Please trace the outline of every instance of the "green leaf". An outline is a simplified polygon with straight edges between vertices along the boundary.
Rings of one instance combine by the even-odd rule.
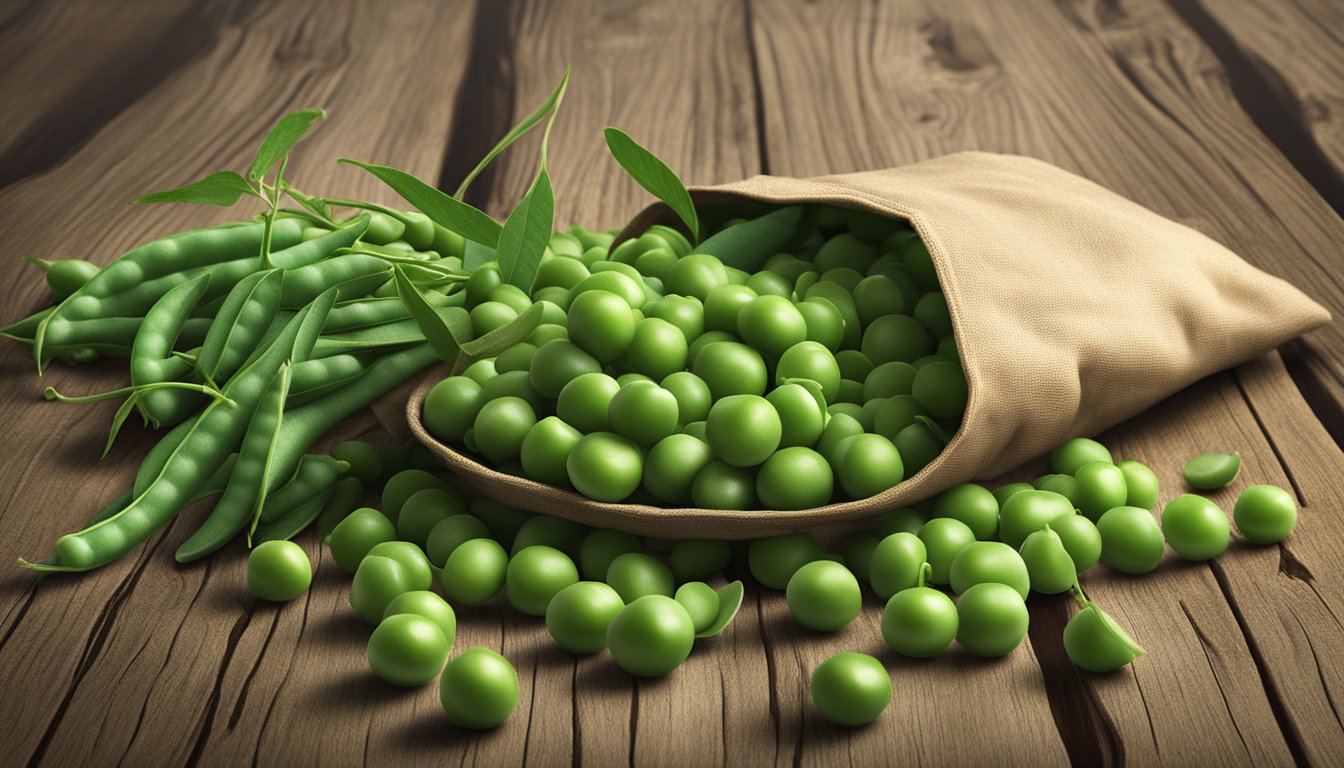
[[[452,362],[457,359],[461,346],[461,342],[447,321],[425,297],[402,265],[395,265],[394,270],[398,294],[423,334],[442,360]]]
[[[640,186],[670,207],[681,219],[688,229],[693,243],[699,241],[699,223],[697,213],[689,193],[677,174],[653,153],[633,140],[628,134],[614,127],[607,127],[603,133],[612,156]]]
[[[389,186],[414,207],[436,223],[467,238],[492,248],[496,247],[503,227],[492,218],[475,207],[451,197],[434,187],[406,172],[390,167],[364,163],[343,157],[339,162],[356,166],[369,172]]]
[[[291,148],[305,135],[312,123],[326,115],[323,109],[303,109],[287,115],[278,122],[263,141],[256,154],[249,170],[249,178],[257,182],[288,154]]]
[[[741,580],[729,583],[718,591],[719,603],[719,611],[714,621],[705,629],[695,635],[696,639],[701,639],[715,636],[721,633],[737,614],[743,600],[744,590]]]
[[[463,268],[466,272],[471,272],[487,263],[498,260],[496,250],[480,243],[471,240],[467,240],[464,247]]]
[[[548,174],[543,165],[528,191],[508,218],[499,239],[497,260],[503,281],[512,284],[529,294],[539,265],[549,241],[554,219],[554,198]]]
[[[535,111],[514,127],[491,149],[463,180],[453,195],[456,199],[461,199],[472,181],[502,152],[538,124],[557,107],[566,89],[570,74],[570,68],[566,67],[562,78],[550,95]]]
[[[493,357],[527,338],[540,323],[543,313],[542,303],[535,303],[516,318],[502,326],[485,334],[478,338],[461,345],[461,351],[474,360]]]
[[[803,207],[795,205],[781,208],[754,219],[731,226],[708,238],[690,252],[716,255],[725,265],[751,272],[757,271],[769,257],[785,249],[802,220]]]
[[[337,228],[331,214],[330,207],[325,199],[308,195],[298,190],[286,182],[282,182],[284,191],[305,209],[319,218],[322,223],[332,228]]]
[[[133,204],[150,203],[178,202],[228,206],[236,204],[240,197],[245,194],[260,196],[259,192],[246,180],[236,173],[229,171],[221,171],[212,174],[197,182],[177,188],[141,196],[132,201]]]

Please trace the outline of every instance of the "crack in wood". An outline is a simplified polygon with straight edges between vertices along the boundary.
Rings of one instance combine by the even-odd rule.
[[[757,139],[757,156],[760,174],[771,174],[764,102],[764,90],[762,86],[759,53],[754,34],[753,11],[752,0],[743,0],[743,11],[746,47],[750,67],[753,97],[753,115]]]
[[[766,662],[769,709],[771,720],[775,733],[775,752],[772,758],[772,762],[778,763],[781,740],[782,721],[780,707],[778,699],[778,682],[775,658],[775,649],[766,629],[762,599],[760,591],[756,590],[756,601],[758,629]]]
[[[1184,600],[1179,600],[1178,604],[1184,614],[1200,645],[1210,671],[1221,697],[1230,722],[1236,732],[1245,752],[1249,758],[1254,759],[1227,697],[1227,694],[1210,652],[1211,644],[1210,640],[1198,625]]]
[[[1280,468],[1293,490],[1294,495],[1299,506],[1306,508],[1308,503],[1300,484],[1293,471],[1276,442],[1262,417],[1247,391],[1240,375],[1233,375],[1233,380],[1242,399],[1278,463]]]
[[[242,636],[250,624],[256,607],[254,603],[241,613],[234,623],[229,633],[225,648],[211,693],[207,700],[207,705],[202,717],[202,723],[195,742],[186,762],[189,766],[199,764],[211,732],[215,714],[219,705],[225,676]]]
[[[1298,616],[1294,612],[1293,617],[1307,642],[1321,686],[1336,722],[1344,730],[1344,721],[1341,717],[1340,711],[1330,687],[1325,678],[1324,670],[1321,665],[1320,659],[1310,635]]]
[[[266,651],[269,647],[279,624],[280,612],[274,611],[271,625],[264,640],[261,648],[245,679],[235,704],[231,711],[226,728],[231,731],[235,729],[241,717],[254,679],[265,657]]]

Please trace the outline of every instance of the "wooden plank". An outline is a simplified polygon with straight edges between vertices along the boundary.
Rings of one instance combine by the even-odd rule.
[[[300,185],[360,197],[395,200],[370,176],[331,163],[340,154],[388,160],[432,178],[445,146],[452,92],[467,31],[453,23],[461,10],[441,3],[407,1],[392,7],[289,3],[270,6],[222,32],[214,45],[115,119],[54,172],[15,184],[0,193],[9,211],[2,228],[21,251],[48,254],[79,253],[100,259],[161,233],[246,215],[242,212],[188,207],[123,207],[138,193],[187,181],[219,167],[245,167],[262,135],[281,114],[301,106],[323,105],[331,108],[331,122],[303,144],[290,175]],[[309,593],[308,604],[275,609],[243,601],[243,550],[233,547],[204,564],[178,569],[170,553],[190,530],[191,519],[175,524],[151,547],[84,578],[53,579],[33,595],[30,578],[10,571],[4,584],[2,665],[11,690],[33,693],[7,699],[3,717],[14,726],[13,752],[49,761],[161,763],[199,756],[227,733],[242,755],[256,751],[277,691],[301,665],[294,653],[306,633],[304,617],[346,600],[341,589]],[[2,406],[13,436],[34,451],[29,460],[3,469],[6,486],[14,490],[0,511],[8,532],[4,556],[40,556],[58,533],[79,527],[86,516],[130,480],[147,439],[90,475],[89,465],[110,411],[66,409],[10,397]],[[104,388],[125,375],[123,365],[111,364],[89,373],[57,367],[42,381],[77,390]],[[38,391],[23,353],[7,345],[2,364],[17,393]],[[36,304],[35,279],[7,281],[8,307]],[[314,654],[305,663],[331,671],[331,661]],[[342,660],[362,671],[362,654]]]

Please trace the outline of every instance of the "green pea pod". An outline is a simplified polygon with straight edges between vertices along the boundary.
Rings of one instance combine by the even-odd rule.
[[[97,265],[81,259],[66,259],[50,261],[26,255],[22,260],[37,266],[44,271],[47,283],[55,300],[59,302],[71,295],[96,275],[101,268]]]
[[[349,465],[326,455],[304,454],[294,475],[287,483],[269,497],[258,518],[254,518],[254,527],[249,533],[249,547],[264,541],[292,538],[315,520],[335,490],[341,467]]]
[[[409,318],[409,311],[399,297],[363,298],[342,302],[334,307],[323,330],[326,335],[336,335],[344,332],[368,328]],[[464,306],[466,297],[463,291],[452,289],[446,294],[436,291],[423,291],[422,294],[430,305],[441,308]]]
[[[355,353],[411,344],[425,341],[425,337],[416,321],[410,317],[397,321],[341,333],[325,335],[318,339],[313,352],[314,357],[319,358],[339,354]]]
[[[200,299],[209,283],[209,272],[169,290],[147,313],[134,342],[129,365],[131,382],[134,386],[186,379],[192,373],[192,365],[171,354],[181,329],[191,310]],[[139,397],[139,407],[154,426],[177,423],[202,406],[199,397],[193,393],[181,390],[163,390],[145,393]]]
[[[299,331],[293,345],[292,361],[298,363],[309,360],[313,355],[314,348],[320,336],[327,317],[338,297],[338,288],[331,288],[319,295],[310,302],[305,316],[301,321]]]
[[[227,381],[244,363],[249,355],[255,350],[279,309],[281,274],[278,270],[266,270],[249,276],[238,283],[226,297],[205,339],[196,362],[197,371],[208,380],[218,382]]]
[[[225,387],[224,394],[236,403],[234,407],[225,406],[223,400],[212,401],[192,422],[189,431],[164,463],[157,477],[124,509],[110,518],[78,532],[61,537],[55,547],[63,565],[54,567],[26,564],[38,570],[87,571],[110,562],[146,540],[176,515],[209,478],[200,468],[218,468],[241,441],[259,404],[280,367],[290,356],[307,309],[305,308],[256,360],[233,377]]]
[[[294,366],[294,372],[286,407],[292,408],[321,397],[343,387],[348,386],[358,380],[375,357],[371,353],[362,354],[340,354],[301,362]]]
[[[282,307],[294,307],[306,305],[322,293],[336,287],[340,293],[339,298],[349,299],[365,295],[392,276],[391,268],[383,259],[358,252],[345,255],[333,257],[318,263],[284,271],[281,301]]]
[[[370,218],[367,214],[352,219],[346,226],[319,237],[270,253],[270,260],[273,267],[288,271],[315,264],[331,256],[337,249],[351,247],[368,229]]]
[[[44,318],[49,315],[55,310],[55,306],[50,306],[36,312],[14,323],[0,328],[0,336],[24,343],[33,343],[38,327]]]

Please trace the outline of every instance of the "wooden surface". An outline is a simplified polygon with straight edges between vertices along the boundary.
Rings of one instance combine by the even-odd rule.
[[[105,259],[151,237],[239,215],[194,207],[126,207],[127,199],[223,168],[241,168],[273,119],[297,107],[325,105],[332,115],[302,147],[289,174],[302,188],[390,201],[374,180],[333,160],[342,155],[404,167],[451,190],[497,136],[541,100],[567,62],[574,77],[551,143],[558,221],[616,226],[648,201],[606,156],[599,129],[618,124],[698,184],[762,173],[803,175],[897,165],[967,148],[1028,154],[1059,164],[1205,232],[1344,315],[1344,6],[1330,0],[1063,0],[900,2],[765,0],[434,2],[233,2],[228,0],[10,3],[0,21],[0,231],[9,256],[0,267],[0,320],[40,307],[45,289],[17,255]],[[310,535],[302,539],[318,568],[306,598],[277,608],[248,597],[240,545],[185,568],[171,562],[199,509],[130,556],[86,576],[37,582],[18,567],[0,572],[0,764],[515,764],[987,764],[1344,764],[1344,454],[1344,327],[1338,321],[1262,359],[1203,381],[1103,437],[1120,455],[1151,463],[1171,498],[1185,457],[1207,449],[1241,450],[1242,478],[1214,498],[1228,509],[1241,486],[1267,481],[1293,490],[1303,507],[1297,533],[1281,547],[1234,546],[1209,565],[1168,560],[1150,577],[1127,578],[1100,568],[1086,576],[1089,591],[1150,653],[1116,675],[1083,675],[1065,660],[1060,641],[1069,599],[1032,597],[1029,641],[1002,661],[982,662],[955,650],[927,663],[900,659],[881,647],[876,600],[844,632],[824,637],[798,628],[779,594],[750,591],[742,613],[721,638],[699,644],[689,663],[662,681],[632,681],[603,656],[575,659],[556,648],[539,623],[498,605],[460,611],[458,645],[499,648],[519,669],[523,703],[504,728],[479,736],[448,725],[433,687],[400,691],[373,678],[363,657],[368,628],[348,610],[345,577]],[[0,560],[38,556],[126,485],[154,435],[130,429],[107,461],[95,461],[113,405],[79,408],[41,401],[41,386],[96,392],[124,379],[121,363],[52,368],[39,382],[24,348],[0,346],[0,411],[6,459],[0,466]],[[828,726],[810,709],[805,682],[815,664],[840,649],[876,653],[892,671],[896,699],[876,725],[854,731]],[[502,216],[526,188],[535,163],[528,143],[479,179],[468,198]]]

